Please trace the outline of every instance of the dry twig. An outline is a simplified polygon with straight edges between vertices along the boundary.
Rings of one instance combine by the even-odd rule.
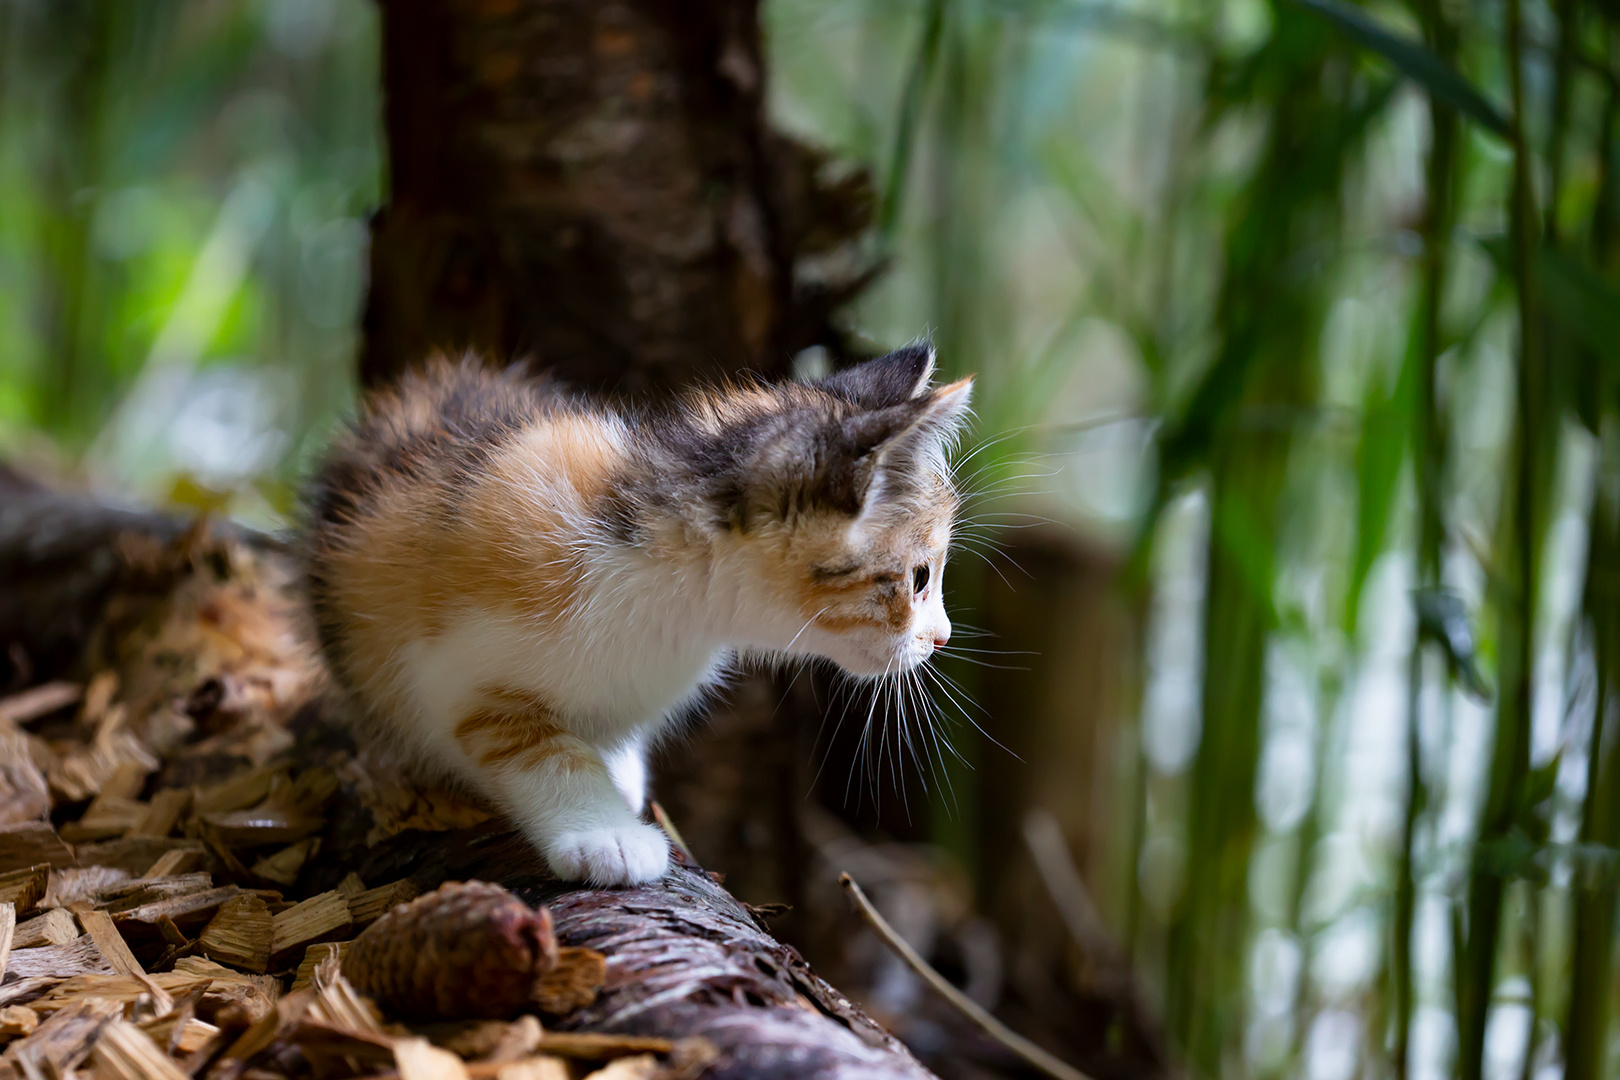
[[[884,919],[851,876],[846,873],[840,875],[840,883],[862,917],[883,942],[917,975],[988,1036],[1036,1068],[1057,1080],[1092,1080],[1087,1075],[1007,1027],[986,1010],[964,994],[929,965]]]

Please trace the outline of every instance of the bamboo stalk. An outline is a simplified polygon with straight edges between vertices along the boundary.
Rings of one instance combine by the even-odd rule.
[[[1482,1080],[1485,1040],[1503,917],[1504,880],[1486,864],[1482,849],[1511,830],[1528,765],[1535,601],[1538,591],[1537,564],[1542,467],[1539,439],[1546,433],[1537,425],[1549,416],[1537,329],[1534,270],[1535,223],[1525,122],[1522,0],[1506,0],[1503,46],[1510,87],[1513,174],[1509,215],[1512,263],[1517,283],[1518,339],[1513,443],[1513,485],[1506,510],[1504,575],[1506,586],[1499,602],[1500,693],[1486,804],[1482,813],[1468,889],[1465,954],[1457,959],[1459,1070],[1460,1080]]]
[[[1436,371],[1441,348],[1440,310],[1445,288],[1449,238],[1455,216],[1454,192],[1458,127],[1457,114],[1430,98],[1429,111],[1432,140],[1427,172],[1423,276],[1417,332],[1418,368],[1412,412],[1412,448],[1418,507],[1417,579],[1420,590],[1440,586],[1440,550],[1444,535],[1441,499],[1441,479],[1444,467],[1445,443],[1436,401]],[[1420,744],[1422,690],[1426,645],[1421,632],[1414,640],[1408,666],[1407,723],[1405,742],[1407,782],[1392,922],[1391,980],[1394,1029],[1391,1050],[1395,1080],[1407,1080],[1410,1068],[1411,1022],[1414,1008],[1412,942],[1417,882],[1413,859],[1416,829],[1426,803]],[[1443,62],[1451,62],[1456,37],[1437,0],[1427,0],[1421,6],[1426,37]]]
[[[1620,600],[1613,588],[1620,570],[1620,530],[1616,522],[1617,507],[1604,481],[1620,468],[1612,441],[1604,445],[1593,478],[1593,494],[1589,513],[1587,565],[1581,604],[1594,658],[1594,706],[1587,746],[1587,770],[1580,836],[1582,843],[1613,847],[1620,839],[1620,740],[1613,737],[1609,715],[1620,680]],[[1614,961],[1616,899],[1613,891],[1576,878],[1575,887],[1568,1008],[1564,1035],[1566,1080],[1599,1080],[1604,1075],[1613,1002],[1611,975]],[[1599,197],[1593,213],[1592,248],[1598,267],[1605,268],[1615,249],[1614,227],[1616,204],[1614,165],[1615,129],[1620,120],[1620,87],[1609,83],[1598,137]],[[1607,401],[1612,384],[1598,358],[1585,353],[1582,358],[1595,377],[1598,400]]]

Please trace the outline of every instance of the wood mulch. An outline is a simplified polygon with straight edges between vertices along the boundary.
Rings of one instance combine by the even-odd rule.
[[[267,1080],[271,1077],[536,1080],[815,1075],[928,1076],[904,1048],[823,981],[702,869],[682,864],[663,882],[633,890],[590,890],[549,879],[531,850],[484,807],[453,791],[409,785],[329,720],[324,675],[300,628],[290,561],[272,545],[194,528],[141,531],[122,518],[106,539],[121,570],[118,583],[95,594],[79,647],[78,677],[44,682],[0,699],[0,1080],[54,1080],[79,1073],[128,1080]],[[453,1019],[457,977],[472,991],[494,976],[499,948],[453,951],[497,923],[502,910],[521,964],[534,963],[534,995]],[[475,877],[504,885],[455,923],[430,918],[440,884]],[[388,985],[344,958],[364,953],[405,972]],[[410,1000],[418,982],[440,996]],[[365,949],[350,945],[376,925]]]

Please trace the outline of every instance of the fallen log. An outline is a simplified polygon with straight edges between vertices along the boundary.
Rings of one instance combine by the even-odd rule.
[[[0,726],[24,754],[0,791],[0,859],[21,858],[13,915],[37,955],[0,984],[4,1006],[31,1009],[0,1028],[0,1067],[39,1051],[64,1071],[87,1060],[196,1075],[301,1075],[311,1067],[407,1075],[443,1066],[446,1076],[500,1075],[511,1053],[519,1075],[545,1075],[555,1057],[623,1058],[615,1075],[714,1077],[929,1077],[910,1052],[780,942],[708,872],[682,858],[662,882],[606,891],[553,880],[532,848],[489,810],[461,793],[410,785],[355,745],[326,697],[320,667],[298,633],[289,557],[264,539],[155,514],[115,509],[17,482],[7,486],[0,514],[0,643],[14,681],[0,701]],[[481,1041],[465,1026],[360,1022],[374,1008],[334,974],[346,943],[397,901],[467,878],[502,884],[530,904],[548,907],[559,946],[601,955],[602,986],[531,1030],[512,1022]],[[76,951],[58,972],[45,950]],[[53,679],[68,690],[20,698]]]

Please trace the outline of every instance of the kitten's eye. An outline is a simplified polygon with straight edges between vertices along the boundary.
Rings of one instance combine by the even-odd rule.
[[[930,576],[930,567],[925,563],[914,568],[913,577],[914,594],[921,594],[927,586]]]

